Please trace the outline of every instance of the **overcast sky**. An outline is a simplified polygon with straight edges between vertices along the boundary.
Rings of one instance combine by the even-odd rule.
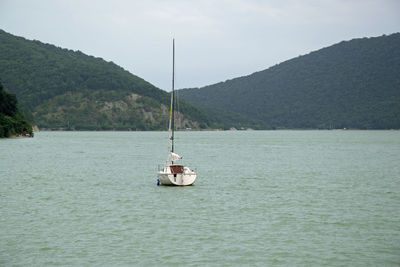
[[[392,0],[260,0],[111,0],[0,0],[0,28],[12,34],[75,50],[113,62],[164,90],[171,91],[172,38],[176,38],[176,54],[177,88],[200,87],[262,70],[289,59],[342,41],[356,38],[378,36],[400,31],[400,0]]]

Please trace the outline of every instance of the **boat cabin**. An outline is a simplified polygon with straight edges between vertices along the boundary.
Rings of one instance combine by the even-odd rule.
[[[170,165],[170,169],[172,174],[179,174],[183,173],[184,170],[184,166],[182,165]]]

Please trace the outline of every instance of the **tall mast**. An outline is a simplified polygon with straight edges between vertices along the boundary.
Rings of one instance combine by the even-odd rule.
[[[171,148],[172,148],[171,152],[174,152],[174,127],[175,129],[174,120],[174,114],[175,104],[174,87],[174,80],[175,62],[175,43],[173,38],[173,63],[172,80],[172,91],[171,108],[172,112],[171,121],[172,125],[171,126],[172,130],[172,134],[171,138],[172,144]]]

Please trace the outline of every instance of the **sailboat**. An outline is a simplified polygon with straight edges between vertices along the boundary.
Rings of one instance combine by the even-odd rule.
[[[196,172],[192,170],[188,167],[181,164],[175,163],[183,158],[174,152],[174,142],[175,120],[175,101],[176,103],[174,86],[175,74],[175,42],[173,38],[173,63],[172,82],[171,103],[169,124],[170,142],[168,159],[162,169],[158,171],[158,178],[157,183],[158,185],[179,186],[187,186],[192,185],[195,181],[197,177]]]

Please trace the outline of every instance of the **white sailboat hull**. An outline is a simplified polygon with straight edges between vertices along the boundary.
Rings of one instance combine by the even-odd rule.
[[[182,167],[183,171],[181,172],[175,172],[173,167],[172,169],[171,166],[166,166],[163,170],[158,172],[158,177],[159,183],[160,185],[173,186],[188,186],[192,185],[195,181],[197,177],[197,174],[193,171],[191,170],[187,167]]]

